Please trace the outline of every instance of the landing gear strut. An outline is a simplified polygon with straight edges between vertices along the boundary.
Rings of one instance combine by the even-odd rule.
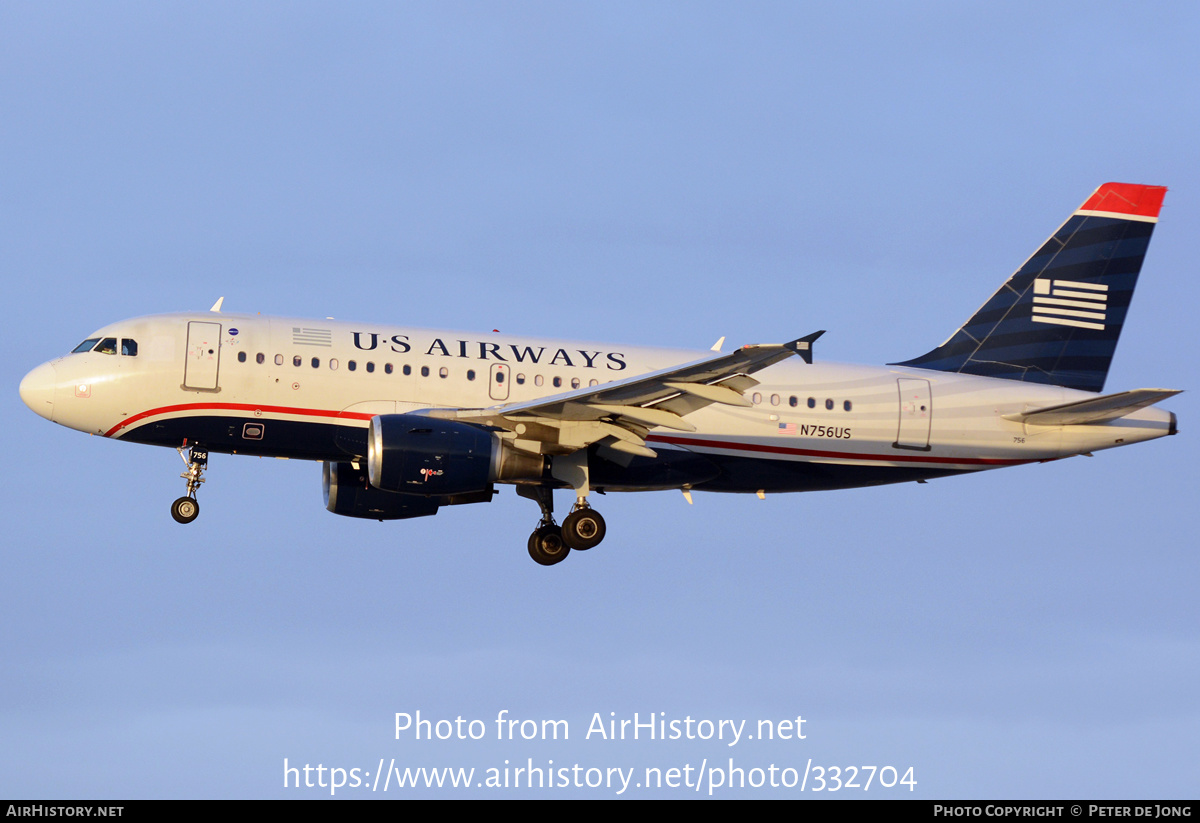
[[[587,452],[582,449],[573,454],[555,458],[551,470],[554,478],[569,485],[576,491],[577,501],[560,528],[553,519],[553,502],[552,489],[544,486],[517,485],[518,494],[538,503],[542,514],[541,522],[528,539],[528,551],[533,560],[542,565],[553,565],[562,561],[572,549],[580,551],[591,549],[602,541],[606,532],[605,522],[602,516],[591,508],[586,499],[590,491]]]
[[[187,481],[186,495],[174,501],[171,507],[172,516],[178,523],[187,524],[195,520],[199,513],[199,506],[195,496],[199,487],[204,481],[203,474],[208,462],[208,451],[202,447],[194,444],[189,451],[185,440],[183,446],[176,448],[187,469],[179,476]],[[185,457],[185,450],[189,452]]]
[[[588,453],[586,449],[580,449],[572,454],[555,457],[551,465],[551,473],[557,479],[571,486],[577,494],[576,503],[562,524],[562,539],[569,548],[581,551],[587,550],[599,544],[605,536],[606,528],[604,520],[599,513],[593,510],[587,502],[590,489]]]

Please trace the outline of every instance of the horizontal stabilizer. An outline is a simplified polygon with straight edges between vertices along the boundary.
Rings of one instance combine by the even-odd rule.
[[[1029,424],[1054,426],[1099,423],[1119,418],[1180,393],[1180,390],[1154,389],[1138,389],[1065,404],[1002,416],[1006,419]]]

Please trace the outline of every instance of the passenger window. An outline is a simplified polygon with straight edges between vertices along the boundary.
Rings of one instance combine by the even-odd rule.
[[[338,367],[338,360],[335,358],[331,358],[329,362],[329,368],[332,370],[336,370]]]
[[[387,363],[384,368],[385,374],[393,374],[393,366],[391,363]]]
[[[756,405],[761,404],[762,400],[762,394],[759,392],[755,392],[752,397],[752,402]]]
[[[777,394],[772,394],[770,400],[772,406],[776,406],[780,404],[780,396]]]
[[[581,387],[581,382],[579,378],[572,378],[571,385],[572,389],[577,389]]]
[[[834,401],[831,399],[826,399],[825,406],[827,410],[832,410],[834,407]]]
[[[99,338],[90,338],[80,343],[76,348],[72,350],[72,353],[82,353],[91,351],[99,341]]]
[[[357,366],[356,361],[352,360],[347,362],[347,367],[349,371],[355,371]]]
[[[319,368],[320,364],[320,359],[314,356],[311,360],[311,365],[313,369]]]
[[[117,351],[117,342],[116,338],[105,338],[97,346],[95,351],[105,354],[115,355]]]
[[[534,384],[539,387],[543,385],[544,381],[543,376],[539,374],[534,377]]]
[[[369,373],[373,373],[375,368],[374,362],[368,361],[366,364],[366,371]]]
[[[430,372],[428,366],[421,366],[421,377],[428,377]]]
[[[466,374],[469,381],[474,381],[475,377],[475,370],[468,370]]]
[[[302,357],[298,355],[293,357],[293,365],[296,367],[300,367],[302,364]]]
[[[599,381],[596,379],[591,379],[589,382],[589,387],[593,387],[598,385]]]
[[[526,379],[524,373],[518,373],[515,378],[517,385],[524,385]]]
[[[448,378],[448,367],[441,367],[439,370],[439,376],[442,378]]]
[[[403,375],[407,376],[411,375],[412,370],[410,365],[405,364],[402,369]]]
[[[555,388],[562,387],[562,378],[555,376],[552,381]]]
[[[261,352],[256,354],[256,364],[263,364],[265,361],[265,355]]]
[[[247,359],[247,355],[245,351],[239,351],[237,356],[238,362],[244,363]]]
[[[789,405],[794,408],[798,406],[798,398],[795,396],[790,396],[789,401]]]
[[[138,352],[138,347],[135,340],[122,338],[121,354],[125,356],[136,356]]]
[[[851,411],[852,407],[851,401],[845,400],[843,404],[843,409],[847,412]]]
[[[284,359],[282,354],[277,354],[274,359],[275,364],[280,366],[284,364]]]
[[[816,403],[815,402],[815,398],[809,397],[807,400],[807,405],[809,409],[815,408]]]

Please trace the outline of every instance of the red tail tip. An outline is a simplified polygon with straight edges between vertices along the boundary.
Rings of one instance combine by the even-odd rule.
[[[1103,185],[1080,207],[1080,211],[1095,211],[1154,218],[1158,217],[1167,188],[1162,186],[1151,186],[1110,182]]]

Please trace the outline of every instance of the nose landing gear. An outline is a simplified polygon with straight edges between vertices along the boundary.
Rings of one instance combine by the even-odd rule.
[[[171,507],[172,518],[178,523],[187,524],[195,520],[199,513],[199,506],[195,496],[199,487],[205,481],[202,475],[208,463],[208,451],[202,447],[195,445],[188,449],[185,439],[184,445],[177,448],[186,468],[180,477],[187,481],[186,495],[174,501]],[[184,456],[185,450],[188,450],[188,456]]]

